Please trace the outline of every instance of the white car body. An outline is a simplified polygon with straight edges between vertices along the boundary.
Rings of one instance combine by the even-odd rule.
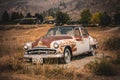
[[[66,56],[67,54],[67,57],[71,59],[73,56],[80,55],[80,54],[93,51],[95,48],[96,50],[97,43],[96,39],[95,39],[89,35],[87,31],[84,27],[74,26],[62,26],[64,27],[59,27],[51,28],[46,35],[46,36],[40,38],[33,42],[26,43],[24,47],[25,49],[25,53],[24,57],[30,59],[32,59],[33,62],[39,61],[42,62],[43,60],[43,58],[61,58]],[[66,53],[67,52],[69,52],[65,54],[65,50],[67,49]],[[70,61],[66,62],[67,63]]]

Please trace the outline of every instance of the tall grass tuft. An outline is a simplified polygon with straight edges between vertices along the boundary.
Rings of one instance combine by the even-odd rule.
[[[8,60],[7,64],[5,65],[8,66],[9,70],[17,71],[23,69],[24,65],[17,59],[13,58],[15,57],[10,57]]]
[[[61,80],[65,79],[66,80],[71,79],[72,80],[77,79],[81,77],[81,73],[78,73],[74,71],[66,69],[63,67],[58,66],[53,64],[52,66],[45,64],[44,65],[29,63],[21,62],[17,59],[13,58],[15,57],[10,57],[6,65],[7,67],[10,71],[14,71],[21,74],[25,74],[36,75],[41,75],[49,79],[56,79]]]

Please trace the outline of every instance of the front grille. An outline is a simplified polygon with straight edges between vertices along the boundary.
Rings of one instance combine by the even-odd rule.
[[[27,51],[28,54],[55,54],[56,52],[56,50],[55,49],[45,48],[33,48]]]

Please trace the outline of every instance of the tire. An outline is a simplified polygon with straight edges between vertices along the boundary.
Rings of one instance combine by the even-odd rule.
[[[90,55],[92,56],[96,55],[96,53],[94,47],[91,47],[90,50]]]
[[[64,61],[65,65],[66,64],[70,63],[71,59],[71,53],[69,49],[67,48],[65,48],[64,53],[64,59],[63,57]]]

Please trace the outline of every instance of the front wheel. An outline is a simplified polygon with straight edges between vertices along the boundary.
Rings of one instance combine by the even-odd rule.
[[[69,49],[67,48],[65,48],[64,53],[64,63],[66,63],[66,64],[70,62],[71,60],[71,53]]]

